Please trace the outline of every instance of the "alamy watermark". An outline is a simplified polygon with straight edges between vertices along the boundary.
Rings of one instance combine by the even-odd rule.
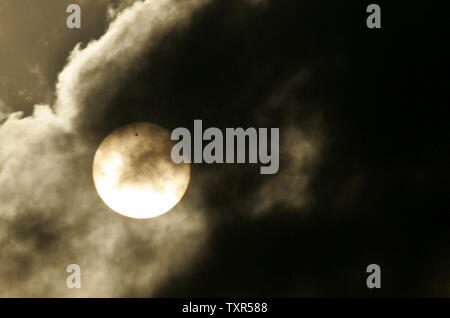
[[[69,264],[66,269],[66,273],[72,273],[67,277],[66,282],[67,287],[72,289],[73,288],[81,288],[81,270],[79,265],[75,264]]]
[[[260,174],[274,174],[278,172],[279,166],[279,128],[270,128],[270,136],[267,128],[261,128],[257,129],[251,127],[244,130],[243,128],[226,128],[224,135],[219,128],[211,127],[203,131],[202,124],[202,120],[194,120],[193,146],[191,132],[186,128],[181,127],[174,129],[171,135],[171,139],[179,142],[173,146],[171,153],[172,161],[178,164],[181,163],[244,163],[260,163],[264,165],[260,169]],[[209,141],[204,147],[203,146],[203,141]],[[270,150],[268,143],[269,137],[270,139]]]
[[[372,29],[376,28],[377,29],[381,28],[381,9],[379,5],[375,4],[371,4],[367,6],[366,11],[366,12],[371,14],[366,18],[366,24],[368,28]]]
[[[366,271],[366,272],[371,274],[366,278],[366,286],[370,289],[374,289],[374,288],[378,289],[381,288],[381,267],[377,264],[371,264],[367,266]]]
[[[66,24],[67,28],[72,29],[77,28],[75,29],[80,29],[81,27],[81,9],[79,5],[77,4],[71,4],[67,6],[66,11],[66,12],[71,14],[66,18]]]

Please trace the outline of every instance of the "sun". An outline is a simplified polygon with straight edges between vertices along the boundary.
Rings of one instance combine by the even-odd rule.
[[[125,216],[140,219],[156,217],[169,211],[179,202],[186,192],[190,179],[190,165],[186,163],[176,164],[171,160],[171,151],[173,144],[171,140],[169,131],[157,125],[149,123],[133,123],[115,130],[102,141],[95,154],[93,162],[93,178],[96,189],[101,199],[113,210]]]

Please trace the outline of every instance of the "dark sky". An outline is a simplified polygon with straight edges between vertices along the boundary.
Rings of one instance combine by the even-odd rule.
[[[448,52],[444,50],[444,42],[448,40],[448,31],[441,28],[439,19],[432,20],[439,7],[424,5],[418,7],[380,3],[383,13],[382,30],[370,30],[365,27],[364,2],[298,1],[276,1],[265,11],[256,13],[238,1],[220,2],[205,11],[190,30],[175,40],[175,52],[155,67],[169,77],[165,80],[157,76],[162,92],[120,96],[119,101],[130,98],[167,105],[164,110],[173,108],[178,120],[188,125],[196,117],[216,126],[256,125],[261,107],[277,86],[303,68],[311,69],[311,79],[292,89],[270,114],[264,124],[282,129],[287,116],[304,130],[319,115],[325,141],[308,188],[313,202],[296,210],[274,205],[271,212],[256,221],[246,216],[245,199],[263,179],[253,173],[234,171],[217,181],[216,186],[209,189],[208,199],[216,226],[201,259],[191,275],[179,275],[160,289],[158,296],[287,296],[448,296],[449,255],[448,207],[438,205],[448,194],[447,172],[445,168],[444,141],[448,139],[446,111],[449,102],[442,99],[450,81],[444,75],[449,69],[442,64]],[[375,291],[365,287],[365,267],[372,263],[380,264],[383,275],[383,289]],[[150,68],[131,85],[151,85]],[[147,115],[165,122],[164,115],[156,110]],[[197,169],[220,170],[228,167],[193,167]],[[303,216],[302,209],[309,211],[307,216]]]
[[[118,59],[93,58],[92,66],[104,59],[104,65],[84,68],[76,77],[89,79],[79,85],[80,92],[75,99],[82,107],[75,114],[74,129],[51,144],[80,141],[88,150],[69,159],[66,164],[73,168],[74,160],[86,176],[93,147],[115,128],[137,121],[149,121],[170,129],[182,126],[192,128],[194,119],[202,119],[204,127],[280,127],[280,172],[276,175],[260,175],[258,165],[191,165],[192,187],[185,196],[188,203],[201,201],[192,213],[200,216],[208,231],[201,229],[194,233],[206,232],[197,253],[176,258],[177,270],[156,283],[151,279],[136,284],[141,274],[155,269],[145,264],[165,248],[165,243],[146,251],[147,237],[134,234],[135,229],[145,230],[141,224],[125,223],[120,226],[125,243],[116,249],[115,275],[124,275],[135,268],[138,274],[115,290],[98,290],[99,295],[175,297],[186,296],[277,296],[300,297],[353,296],[450,296],[450,248],[448,201],[448,160],[444,154],[449,142],[446,92],[449,84],[447,58],[448,28],[443,27],[445,18],[439,5],[378,1],[382,11],[382,29],[372,30],[365,26],[367,1],[246,1],[230,0],[207,3],[193,13],[188,24],[160,31],[157,38],[143,45],[140,55]],[[372,291],[366,287],[366,267],[374,262],[382,268],[382,289]],[[63,230],[35,237],[35,241],[73,242],[73,236],[66,239],[67,228],[76,235],[76,225],[64,223]],[[83,40],[98,37],[108,19],[104,17]],[[117,69],[120,74],[98,85],[96,77]],[[37,228],[60,222],[46,214],[44,219],[38,217]],[[102,212],[115,229],[123,221]],[[24,222],[23,216],[10,222],[13,229]],[[62,93],[51,108],[61,109]],[[95,254],[90,241],[84,243],[91,256]],[[98,221],[85,221],[93,227],[101,225]],[[171,252],[178,253],[175,240]],[[83,179],[72,186],[84,186]],[[182,244],[189,246],[189,234]],[[118,255],[126,247],[129,254]],[[19,290],[13,295],[29,295]],[[84,253],[82,248],[71,254]],[[120,65],[128,65],[123,73]],[[96,295],[95,287],[88,295]]]

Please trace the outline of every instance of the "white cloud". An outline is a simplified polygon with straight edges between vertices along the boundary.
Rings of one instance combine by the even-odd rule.
[[[147,52],[157,45],[161,35],[172,28],[181,26],[188,21],[191,13],[206,1],[189,1],[153,0],[136,3],[119,14],[102,37],[83,48],[79,45],[73,50],[64,69],[59,76],[56,91],[57,98],[54,106],[36,105],[32,116],[25,117],[19,111],[6,116],[10,111],[4,102],[0,102],[0,134],[0,246],[3,261],[0,265],[0,297],[95,297],[118,296],[131,292],[151,295],[166,276],[182,268],[186,268],[201,246],[207,234],[201,210],[201,204],[192,199],[180,204],[174,211],[155,220],[137,222],[111,212],[101,201],[93,188],[91,172],[93,145],[79,137],[76,128],[82,112],[103,112],[116,87]],[[67,264],[80,264],[82,273],[82,288],[78,290],[68,289],[65,284]],[[86,109],[85,100],[98,97],[97,109]],[[108,94],[95,94],[106,87]]]
[[[137,2],[120,13],[109,27],[106,33],[101,39],[91,42],[84,50],[78,45],[71,53],[68,64],[59,77],[57,88],[56,112],[67,127],[72,127],[74,121],[79,113],[85,111],[94,111],[99,112],[114,94],[117,84],[128,72],[146,53],[157,45],[161,36],[173,28],[182,26],[188,21],[193,10],[207,2],[203,0],[185,1],[154,0],[150,1]],[[103,88],[107,87],[106,94],[103,94],[103,100],[98,101],[98,110],[84,110],[86,98],[99,87]]]

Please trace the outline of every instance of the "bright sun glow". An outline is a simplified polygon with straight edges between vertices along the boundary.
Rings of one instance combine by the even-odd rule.
[[[161,127],[150,124],[140,123],[126,126],[115,131],[106,138],[99,147],[95,155],[93,169],[93,176],[95,185],[100,196],[111,209],[123,215],[134,218],[149,218],[158,216],[172,209],[180,200],[186,191],[190,177],[190,169],[188,164],[178,165],[172,162],[170,158],[171,143],[169,132]]]

